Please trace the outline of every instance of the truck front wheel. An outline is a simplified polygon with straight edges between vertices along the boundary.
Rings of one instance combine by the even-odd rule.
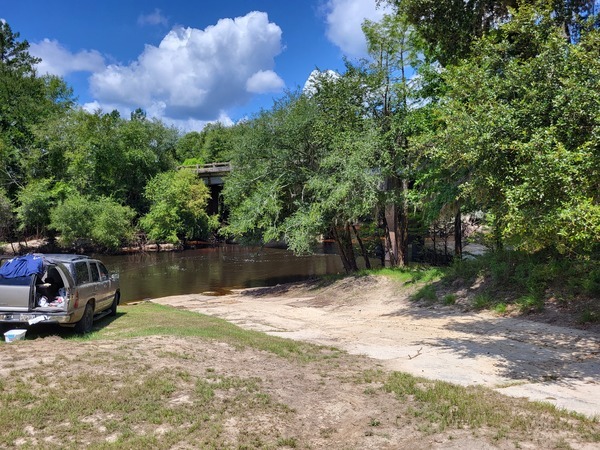
[[[119,292],[116,292],[114,296],[112,304],[110,309],[109,316],[113,316],[113,317],[117,315],[117,308],[120,300],[120,296]]]

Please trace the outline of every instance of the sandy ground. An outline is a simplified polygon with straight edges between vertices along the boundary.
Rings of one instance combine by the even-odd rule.
[[[549,324],[521,318],[500,317],[491,313],[466,312],[452,306],[417,306],[408,299],[409,291],[383,277],[364,277],[339,281],[329,286],[302,283],[261,289],[249,289],[218,297],[200,294],[167,297],[151,300],[157,303],[174,306],[223,318],[242,327],[288,338],[337,347],[353,354],[365,355],[379,361],[385,368],[464,385],[485,385],[507,395],[543,401],[590,416],[600,416],[600,335],[596,332]]]

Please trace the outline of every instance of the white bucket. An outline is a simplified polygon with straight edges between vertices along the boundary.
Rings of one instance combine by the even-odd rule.
[[[8,331],[4,333],[6,343],[11,342],[18,340],[23,340],[25,336],[27,330],[25,329],[14,329]]]

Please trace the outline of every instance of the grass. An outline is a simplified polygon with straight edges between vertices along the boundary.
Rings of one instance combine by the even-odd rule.
[[[582,420],[590,426],[585,433],[593,441],[600,442],[600,433],[594,424],[576,414],[568,414],[545,403],[528,403],[524,409],[517,399],[510,399],[484,387],[464,387],[445,382],[428,380],[401,373],[395,372],[385,378],[384,391],[393,393],[400,399],[414,398],[420,406],[412,411],[415,417],[422,418],[431,423],[438,432],[451,428],[463,428],[474,429],[489,428],[504,435],[510,434],[509,431],[529,432],[541,426],[558,432],[575,426],[576,420]],[[569,415],[574,421],[569,425]]]
[[[417,292],[412,295],[411,299],[415,301],[424,300],[428,302],[434,302],[437,300],[437,296],[436,291],[434,286],[427,284],[417,290]]]
[[[455,304],[457,299],[457,295],[455,294],[447,294],[443,297],[442,301],[444,305],[453,305]]]
[[[488,309],[493,305],[494,301],[491,295],[487,293],[483,292],[475,295],[472,301],[472,305],[474,309]]]
[[[579,323],[583,324],[590,323],[596,323],[600,322],[600,313],[597,311],[593,311],[589,309],[585,309],[581,314],[579,318]]]
[[[242,329],[225,320],[153,303],[147,303],[134,307],[125,307],[127,320],[116,320],[112,322],[110,327],[104,327],[84,336],[75,335],[70,329],[57,329],[53,327],[32,329],[27,333],[28,338],[43,337],[57,332],[67,339],[78,341],[117,340],[159,335],[183,337],[195,337],[227,343],[241,349],[248,347],[269,352],[285,358],[293,358],[302,361],[310,361],[318,359],[335,357],[340,352],[336,349],[314,346],[291,340],[269,336],[263,333]],[[185,359],[185,355],[178,355],[179,358]]]
[[[194,344],[166,351],[158,345],[140,348],[135,345],[142,338],[171,336],[215,343],[209,349],[217,353],[224,343],[240,352],[250,348],[258,351],[252,355],[269,354],[293,364],[299,372],[308,370],[316,381],[319,373],[333,374],[344,363],[351,375],[337,381],[360,385],[358,391],[367,398],[387,400],[389,392],[400,400],[394,417],[403,417],[409,426],[429,434],[443,431],[468,429],[499,440],[522,440],[539,431],[557,434],[556,441],[565,446],[570,441],[600,442],[600,434],[596,422],[546,405],[505,397],[486,388],[463,387],[366,366],[364,359],[359,363],[334,349],[301,343],[242,329],[220,319],[150,303],[123,307],[117,318],[106,322],[89,336],[79,337],[68,330],[55,329],[54,334],[68,341],[80,354],[66,352],[49,363],[40,362],[23,369],[6,369],[0,377],[0,448],[14,447],[18,443],[21,448],[154,448],[310,448],[310,436],[328,439],[336,434],[337,429],[327,425],[319,431],[309,429],[305,435],[298,434],[298,428],[288,429],[284,425],[305,420],[299,413],[271,395],[269,378],[255,376],[246,370],[241,359],[238,370],[222,370],[210,354],[193,352]],[[5,364],[20,361],[19,353],[10,353],[22,345],[36,346],[34,341],[5,345],[2,353]],[[365,426],[379,430],[387,424],[381,416],[367,416]],[[269,428],[255,429],[257,423],[270,423]],[[45,335],[28,333],[27,340]],[[230,427],[234,423],[236,433],[232,439]],[[275,369],[268,377],[280,376]]]
[[[209,366],[202,372],[187,370],[188,365],[198,365],[197,356],[176,350],[168,351],[157,348],[156,356],[167,363],[166,367],[149,364],[147,356],[127,348],[132,338],[156,336],[173,336],[225,343],[241,351],[248,347],[302,364],[318,361],[327,361],[341,353],[337,350],[284,339],[239,328],[223,320],[159,305],[148,303],[135,306],[123,307],[116,320],[103,322],[103,327],[84,337],[77,336],[71,330],[56,328],[31,329],[27,336],[28,340],[54,334],[74,342],[112,342],[120,348],[119,352],[97,351],[94,346],[77,358],[85,362],[75,370],[69,370],[75,363],[68,358],[58,358],[51,364],[41,364],[26,371],[13,370],[9,377],[0,378],[0,448],[11,447],[18,441],[23,448],[39,447],[28,430],[37,430],[36,435],[50,435],[43,448],[77,448],[86,447],[105,448],[109,439],[111,448],[170,448],[183,440],[197,448],[224,448],[223,427],[229,417],[260,415],[276,419],[292,412],[287,406],[272,400],[270,394],[264,390],[265,381],[255,377],[229,375]],[[250,434],[238,437],[240,448],[281,447],[296,448],[294,436],[275,439]],[[18,344],[7,344],[6,349],[18,348]],[[156,435],[157,426],[162,431]]]
[[[414,284],[417,288],[410,298],[416,301],[422,300],[430,303],[439,302],[445,305],[451,305],[457,302],[459,296],[449,290],[467,289],[471,300],[470,304],[473,309],[490,309],[500,314],[515,310],[524,314],[543,310],[546,298],[558,299],[563,306],[577,306],[576,302],[582,299],[587,300],[600,297],[600,261],[596,258],[576,260],[566,258],[550,252],[533,254],[515,251],[490,252],[475,259],[455,261],[451,266],[435,268],[422,265],[417,265],[396,269],[383,269],[367,272],[383,275],[397,282],[403,286]],[[593,323],[600,320],[600,310],[594,307],[582,311],[580,323]]]

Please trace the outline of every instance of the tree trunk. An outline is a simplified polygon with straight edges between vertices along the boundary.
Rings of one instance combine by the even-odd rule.
[[[338,246],[340,256],[346,273],[350,273],[358,271],[358,269],[352,243],[349,224],[346,224],[342,232],[335,226],[332,227],[332,232],[335,240]]]
[[[395,203],[390,203],[385,206],[385,223],[386,227],[385,252],[385,267],[395,267],[398,265],[399,255],[399,239],[398,241],[399,233],[397,206]]]
[[[501,233],[501,225],[497,215],[494,218],[494,234],[495,250],[499,251],[503,250],[503,245]]]
[[[455,240],[454,252],[455,256],[462,260],[462,228],[461,211],[459,206],[455,215],[454,228],[454,242]]]
[[[357,227],[353,225],[352,227],[356,237],[364,259],[365,263],[365,268],[367,269],[371,269],[371,266],[366,249],[361,238],[360,237],[358,232],[356,228]]]
[[[385,252],[384,263],[386,267],[397,267],[399,260],[400,234],[398,207],[395,201],[392,200],[385,204],[384,214],[385,222]],[[386,178],[385,187],[385,191],[393,196],[397,189],[398,181],[396,177],[391,176]]]
[[[403,196],[402,203],[402,207],[400,212],[399,229],[399,241],[398,264],[399,266],[403,267],[408,265],[408,224],[409,220],[408,203],[408,179],[402,179],[402,192]]]

